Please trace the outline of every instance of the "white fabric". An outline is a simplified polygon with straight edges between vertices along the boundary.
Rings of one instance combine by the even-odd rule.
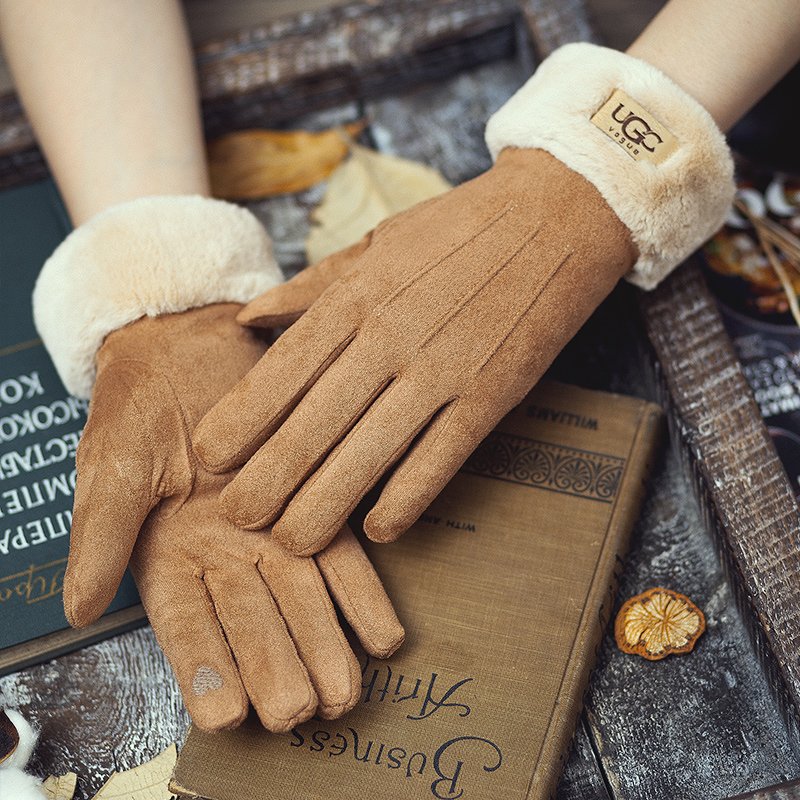
[[[487,144],[494,158],[507,146],[544,149],[594,184],[631,233],[641,255],[628,279],[643,288],[652,288],[722,225],[734,196],[733,163],[723,135],[704,108],[654,66],[619,52],[584,42],[564,46],[543,61],[532,78],[489,120],[486,131]],[[615,89],[620,89],[649,112],[679,139],[679,149],[659,165],[635,160],[589,120],[607,102]]]
[[[71,233],[44,264],[34,291],[34,322],[67,389],[77,397],[89,398],[95,379],[94,356],[108,334],[142,317],[178,312],[219,302],[247,302],[283,280],[273,255],[270,239],[257,219],[245,209],[226,202],[198,196],[140,198],[105,210]]]
[[[41,800],[46,796],[41,788],[42,780],[22,771],[30,758],[38,737],[38,733],[15,709],[5,709],[7,715],[16,728],[19,735],[19,743],[13,754],[0,764],[0,800]]]
[[[41,779],[32,776],[15,767],[0,769],[0,800],[41,800],[47,797],[41,787],[42,783]]]

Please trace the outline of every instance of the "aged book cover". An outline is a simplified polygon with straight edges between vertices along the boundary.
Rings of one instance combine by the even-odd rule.
[[[190,729],[170,786],[178,794],[218,800],[323,800],[357,797],[385,800],[461,797],[472,800],[545,798],[555,793],[603,630],[608,621],[623,555],[643,497],[644,485],[661,427],[661,409],[644,401],[543,381],[489,436],[413,528],[394,544],[365,544],[408,632],[404,646],[386,662],[362,657],[363,683],[361,701],[349,715],[334,721],[313,719],[282,736],[266,732],[253,716],[238,730],[211,735]]]
[[[132,578],[128,574],[107,615],[87,629],[71,630],[63,612],[61,590],[67,558],[75,476],[75,450],[86,419],[87,403],[67,394],[35,330],[32,319],[31,294],[40,266],[71,228],[52,182],[47,181],[0,192],[0,675],[109,635],[145,619]]]

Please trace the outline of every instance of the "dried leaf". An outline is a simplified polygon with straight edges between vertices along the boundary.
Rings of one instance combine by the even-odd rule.
[[[6,713],[4,709],[0,709],[0,762],[4,761],[14,753],[19,745],[20,737],[16,727]]]
[[[615,636],[618,646],[625,652],[640,655],[651,660],[660,659],[671,653],[685,653],[690,651],[705,628],[705,619],[702,611],[683,595],[667,589],[657,587],[624,602],[615,622]]]
[[[245,200],[301,191],[314,185],[328,177],[347,155],[349,140],[364,130],[365,122],[357,122],[344,127],[316,133],[299,130],[292,131],[248,130],[231,133],[210,143],[208,147],[208,162],[213,196],[231,200]]]
[[[152,760],[126,772],[114,773],[111,776],[92,800],[170,800],[174,797],[167,787],[177,759],[177,748],[174,743]]]
[[[356,144],[351,144],[351,155],[331,176],[323,202],[315,209],[312,218],[317,224],[311,231],[306,241],[306,252],[309,264],[313,264],[330,254],[355,243],[382,220],[415,204],[447,191],[451,185],[434,169],[422,164],[373,151]]]
[[[60,776],[50,775],[43,783],[41,788],[45,796],[49,800],[72,800],[77,786],[77,773],[70,772]]]

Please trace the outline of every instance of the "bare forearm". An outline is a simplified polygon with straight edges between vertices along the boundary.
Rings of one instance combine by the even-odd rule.
[[[657,67],[697,100],[708,110],[723,131],[730,129],[800,58],[800,4],[795,0],[671,0],[626,52]]]
[[[117,203],[154,194],[208,194],[208,185],[191,51],[177,0],[73,0],[67,3],[44,0],[0,0],[0,30],[17,88],[75,224],[81,224],[98,211]]]

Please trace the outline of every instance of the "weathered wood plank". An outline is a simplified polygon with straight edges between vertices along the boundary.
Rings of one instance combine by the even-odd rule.
[[[29,764],[29,771],[42,777],[73,771],[80,777],[74,800],[89,800],[115,770],[130,769],[152,758],[171,743],[183,741],[189,721],[175,680],[149,626],[0,679],[0,705],[17,709],[41,730],[40,741]]]
[[[579,719],[574,740],[567,761],[564,774],[558,788],[556,800],[612,800],[603,774],[592,746],[592,742],[584,712]]]
[[[514,52],[518,7],[515,0],[386,0],[378,4],[362,0],[312,14],[297,15],[201,46],[196,53],[206,135],[210,137],[243,127],[272,127],[311,111],[397,92],[404,88],[449,77],[468,67],[508,57]],[[41,152],[35,147],[33,133],[15,95],[0,97],[0,189],[42,178],[47,173]]]
[[[517,8],[513,0],[385,0],[379,4],[358,2],[280,20],[227,37],[199,48],[197,58],[201,95],[207,101],[224,97],[248,95],[267,86],[284,86],[295,79],[306,79],[310,76],[351,73],[346,76],[348,84],[358,80],[360,73],[372,64],[383,70],[386,63],[448,44],[455,44],[486,30],[507,27]]]
[[[698,494],[754,645],[796,743],[800,737],[800,515],[787,478],[734,353],[715,304],[696,263],[688,262],[652,293],[641,297],[648,334],[657,354]]]
[[[396,92],[422,82],[441,80],[467,67],[509,56],[514,51],[513,19],[517,9],[513,0],[387,0],[378,5],[358,2],[258,28],[199,49],[198,66],[206,125],[209,134],[271,120],[278,122],[305,112],[358,99],[367,99]]]
[[[751,793],[741,794],[728,800],[800,800],[800,781],[791,781],[782,784],[764,788]]]
[[[590,25],[584,0],[563,0],[557,3],[552,0],[518,0],[532,37],[537,57],[540,61],[554,50],[566,43],[578,41],[595,41],[595,37]]]
[[[369,131],[377,150],[435,166],[451,184],[455,185],[478,176],[493,164],[483,136],[487,118],[505,102],[529,75],[523,59],[516,58],[479,67],[465,72],[448,81],[423,86],[372,102],[364,103],[365,116],[370,122]]]

